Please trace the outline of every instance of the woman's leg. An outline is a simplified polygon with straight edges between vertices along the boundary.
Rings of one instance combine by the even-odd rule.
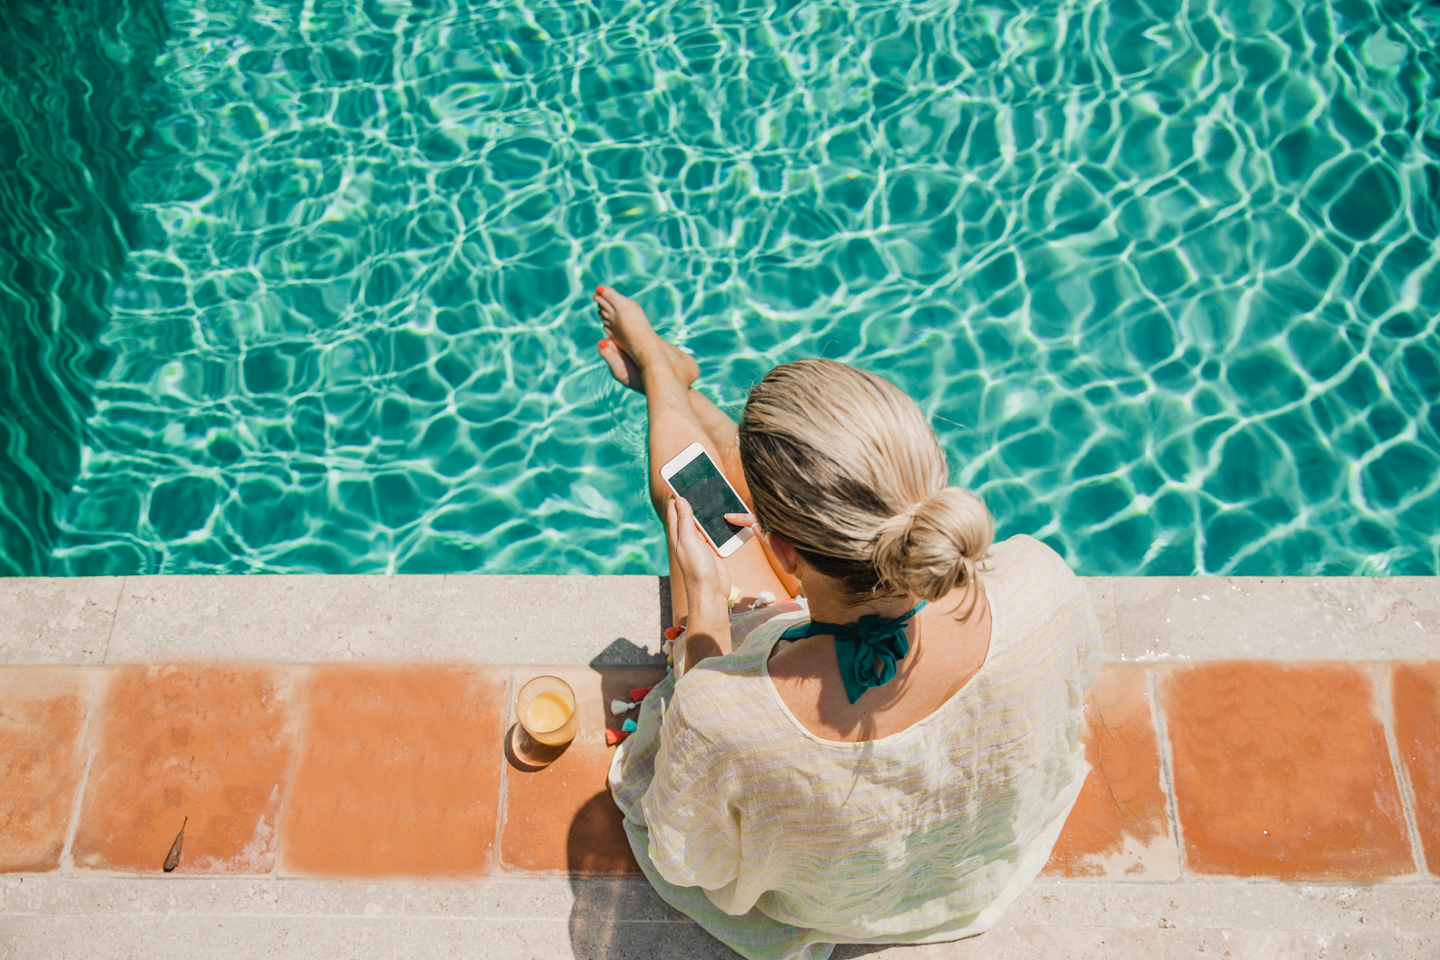
[[[748,506],[752,504],[751,496],[740,458],[738,446],[738,431],[736,423],[704,395],[692,387],[688,393],[688,398],[697,418],[715,445],[719,455],[717,462],[725,476]]]
[[[595,297],[606,331],[632,362],[639,375],[649,417],[648,443],[650,492],[653,506],[663,521],[670,492],[659,469],[691,443],[700,442],[716,463],[725,467],[721,444],[716,444],[692,402],[689,384],[693,381],[694,360],[655,334],[639,305],[604,286]],[[762,544],[752,538],[724,561],[731,579],[743,597],[752,599],[764,589],[779,595],[787,591],[772,568]],[[687,611],[683,582],[671,558],[672,609],[675,622],[683,622]],[[724,415],[709,405],[716,417]]]
[[[738,447],[738,433],[736,423],[702,394],[692,388],[688,395],[697,419],[705,429],[720,455],[717,461],[725,475],[740,496],[753,511],[753,503],[740,458]],[[798,596],[800,591],[800,581],[786,573],[777,559],[761,541],[772,570],[785,588],[782,596]]]
[[[712,442],[718,454],[717,463],[723,473],[749,507],[751,501],[738,452],[738,437],[735,423],[711,402],[691,386],[687,395],[697,419]],[[643,395],[645,391],[641,372],[634,360],[611,339],[607,337],[598,344],[599,351],[617,381]],[[692,385],[699,371],[692,357],[674,348],[683,360],[682,378],[687,385]]]
[[[692,386],[687,395],[696,417],[718,454],[717,463],[728,480],[748,507],[753,508],[751,496],[739,454],[736,422]],[[642,374],[632,358],[609,338],[601,341],[598,348],[617,381],[643,395],[644,389]],[[784,587],[784,596],[800,596],[801,582],[784,571],[778,560],[762,541],[762,547],[773,571]],[[691,384],[698,375],[698,367],[690,356],[673,347],[685,382]]]

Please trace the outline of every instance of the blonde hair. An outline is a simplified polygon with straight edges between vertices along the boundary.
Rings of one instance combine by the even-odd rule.
[[[815,570],[839,580],[856,599],[910,594],[932,602],[977,581],[977,566],[993,543],[993,518],[983,503],[970,492],[948,484],[947,460],[924,414],[908,396],[883,378],[832,360],[808,359],[777,366],[752,390],[739,425],[739,450],[760,527],[785,539]]]

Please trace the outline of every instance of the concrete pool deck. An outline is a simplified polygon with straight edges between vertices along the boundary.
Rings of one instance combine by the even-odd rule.
[[[605,786],[607,701],[657,677],[666,585],[655,577],[175,577],[0,579],[0,957],[713,957],[734,956],[657,899],[636,873]],[[1440,578],[1087,578],[1105,636],[1106,668],[1089,698],[1086,748],[1094,770],[1046,870],[990,933],[971,941],[922,947],[838,947],[836,956],[949,957],[1440,957]],[[526,773],[506,761],[502,744],[519,684],[542,672],[567,677],[579,696],[583,732],[550,768]],[[179,868],[169,876],[159,869],[184,818],[189,817]]]

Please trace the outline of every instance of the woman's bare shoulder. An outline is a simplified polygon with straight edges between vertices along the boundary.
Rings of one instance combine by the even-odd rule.
[[[821,636],[814,636],[795,641],[779,640],[771,650],[768,662],[768,670],[770,677],[777,686],[808,676],[814,676],[828,666],[832,667],[837,679],[839,675],[831,638]]]

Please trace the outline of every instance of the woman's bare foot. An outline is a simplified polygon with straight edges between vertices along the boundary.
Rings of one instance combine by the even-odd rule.
[[[614,378],[623,385],[643,394],[644,390],[642,374],[632,358],[619,347],[612,338],[607,337],[598,343],[598,351],[606,362]]]
[[[607,338],[599,342],[598,349],[616,380],[638,392],[644,393],[642,369],[652,363],[666,363],[687,387],[698,378],[698,365],[693,357],[658,336],[653,330],[641,307],[634,301],[620,294],[611,287],[600,286],[592,298],[596,303]]]

